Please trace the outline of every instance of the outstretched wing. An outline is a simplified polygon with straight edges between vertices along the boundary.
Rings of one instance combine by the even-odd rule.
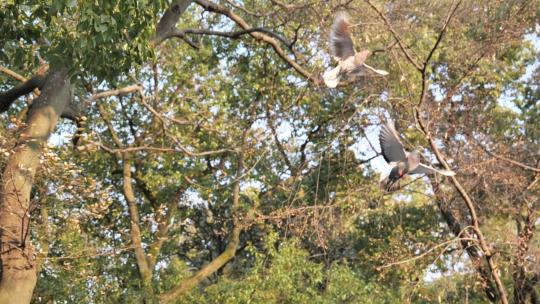
[[[349,19],[349,15],[343,11],[339,11],[336,16],[333,23],[330,35],[330,44],[331,54],[336,57],[342,60],[355,55],[354,47],[353,42],[351,38],[351,33]]]
[[[413,174],[436,174],[436,173],[447,176],[454,176],[455,172],[453,171],[440,169],[436,169],[432,167],[420,163],[415,169],[408,173]]]
[[[405,151],[403,146],[399,139],[398,135],[393,126],[393,122],[389,120],[386,124],[382,126],[379,136],[379,139],[382,152],[384,158],[388,163],[393,162],[405,161],[407,159]]]

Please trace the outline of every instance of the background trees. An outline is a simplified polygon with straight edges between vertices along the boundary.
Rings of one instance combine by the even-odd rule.
[[[20,303],[75,302],[285,302],[463,302],[507,301],[536,303],[538,274],[536,227],[538,203],[538,55],[536,27],[539,13],[537,1],[338,2],[222,1],[103,1],[93,2],[5,3],[0,11],[2,136],[2,273],[0,296],[13,301],[13,285],[27,292],[16,291]],[[379,174],[386,169],[378,156],[377,125],[391,116],[410,147],[423,146],[425,159],[453,168],[458,174],[455,179],[419,178],[397,193],[385,194],[378,187]],[[320,74],[328,65],[326,33],[336,11],[346,9],[358,25],[355,29],[358,47],[379,51],[370,60],[391,73],[389,77],[360,79],[331,90],[321,87]],[[32,124],[34,117],[46,117],[47,123]]]

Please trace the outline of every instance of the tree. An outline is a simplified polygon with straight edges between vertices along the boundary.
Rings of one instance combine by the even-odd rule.
[[[2,275],[0,282],[0,302],[185,302],[249,301],[268,302],[363,302],[369,296],[380,303],[454,301],[461,298],[520,303],[537,301],[538,270],[534,265],[538,182],[537,71],[532,69],[539,56],[533,46],[539,6],[535,1],[353,2],[211,1],[62,1],[2,4],[0,28],[2,32],[0,100],[2,115],[2,207],[0,211]],[[421,146],[426,161],[457,171],[456,178],[428,177],[410,181],[399,192],[388,194],[378,188],[376,127],[386,119],[393,118],[408,147]],[[375,51],[369,60],[392,73],[386,78],[367,77],[343,83],[333,91],[324,88],[319,76],[331,59],[327,54],[327,30],[337,10],[350,11],[358,47]],[[444,275],[455,264],[463,269],[445,277],[454,288],[444,294],[426,272]]]

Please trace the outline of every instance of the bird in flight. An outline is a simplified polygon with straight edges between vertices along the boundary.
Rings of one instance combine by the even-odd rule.
[[[440,170],[426,165],[420,162],[420,153],[416,150],[412,152],[407,152],[399,139],[399,136],[395,129],[392,121],[388,121],[385,125],[383,125],[379,135],[379,139],[383,157],[392,167],[390,174],[381,180],[381,186],[387,191],[394,191],[400,188],[400,180],[406,176],[412,174],[441,174],[447,176],[454,176],[455,172],[448,170]]]
[[[351,25],[349,21],[349,16],[346,12],[342,11],[337,13],[330,34],[330,45],[331,55],[335,57],[339,64],[334,68],[323,73],[323,79],[326,85],[330,88],[335,88],[338,84],[342,75],[349,77],[372,75],[379,75],[384,76],[389,74],[386,71],[373,68],[365,63],[372,53],[371,51],[367,50],[356,52],[354,46],[351,36]]]

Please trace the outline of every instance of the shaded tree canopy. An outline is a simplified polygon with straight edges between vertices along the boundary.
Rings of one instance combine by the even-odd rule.
[[[538,303],[540,245],[538,238],[540,165],[539,4],[537,0],[485,1],[402,1],[161,0],[7,1],[0,4],[0,159],[2,171],[0,198],[0,303],[354,303]],[[330,54],[328,36],[335,14],[346,10],[350,16],[355,47],[373,52],[367,62],[390,75],[343,78],[336,88],[326,88],[321,75],[337,64]],[[419,149],[424,164],[456,172],[456,176],[414,176],[405,178],[400,189],[387,193],[378,183],[389,170],[377,141],[381,124],[393,119],[407,150]]]

